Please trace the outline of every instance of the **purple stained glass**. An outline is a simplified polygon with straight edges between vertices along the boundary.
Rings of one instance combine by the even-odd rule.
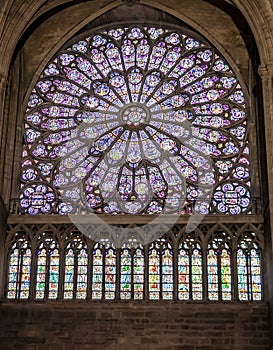
[[[165,27],[152,27],[134,25],[105,29],[67,45],[46,66],[30,94],[25,115],[25,132],[20,197],[21,212],[34,215],[46,213],[85,213],[91,210],[97,213],[109,213],[148,214],[169,213],[190,214],[197,197],[207,199],[195,206],[195,211],[205,214],[216,212],[235,215],[250,212],[250,173],[247,146],[247,113],[245,97],[237,78],[229,65],[219,53],[205,42],[191,35]],[[208,203],[212,188],[212,201]]]

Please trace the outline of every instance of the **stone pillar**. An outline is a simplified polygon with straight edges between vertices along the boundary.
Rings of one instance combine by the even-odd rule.
[[[267,163],[268,187],[268,208],[264,208],[265,215],[268,215],[270,220],[271,224],[273,223],[273,61],[265,65],[261,65],[258,72],[262,80],[264,112],[264,116],[258,116],[259,119],[264,117],[265,133],[266,155]],[[273,239],[273,230],[270,235]],[[270,250],[273,252],[273,243]],[[260,165],[263,167],[263,164]]]
[[[3,181],[4,176],[5,158],[5,147],[4,147],[6,140],[6,133],[5,131],[7,122],[5,117],[6,115],[5,111],[6,107],[5,100],[7,88],[7,82],[8,80],[6,76],[0,74],[0,165],[1,163],[0,172],[0,191],[2,191]],[[0,195],[2,195],[2,192],[0,192]]]
[[[7,213],[6,208],[2,200],[1,195],[0,197],[0,298],[1,300],[4,296],[4,292],[6,275],[6,266],[5,255],[6,257],[5,250],[5,244],[7,228]]]
[[[260,115],[259,118],[264,118],[266,155],[268,182],[268,200],[264,209],[265,229],[265,244],[263,260],[264,262],[264,297],[267,302],[269,302],[270,310],[269,314],[271,319],[271,334],[273,334],[273,225],[273,154],[273,62],[271,62],[260,66],[258,72],[261,78],[262,82],[264,112],[264,116]],[[263,164],[260,165],[263,169]]]
[[[6,229],[7,223],[7,212],[6,208],[2,199],[2,193],[0,193],[0,298],[3,298],[4,294],[5,282],[5,242],[7,227]],[[0,172],[0,189],[2,188],[3,180],[4,164],[4,160],[5,154],[3,150],[4,126],[5,122],[4,118],[5,114],[5,98],[7,83],[7,77],[0,75],[0,147],[1,145],[0,154],[0,165],[1,163]]]

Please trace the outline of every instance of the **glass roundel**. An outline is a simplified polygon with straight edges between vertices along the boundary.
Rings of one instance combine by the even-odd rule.
[[[20,195],[21,211],[29,214],[52,213],[85,213],[91,210],[97,213],[157,214],[164,213],[191,214],[194,210],[203,214],[214,213],[237,214],[250,212],[250,183],[249,152],[246,135],[247,115],[244,93],[232,69],[217,51],[206,42],[180,31],[161,27],[135,25],[105,29],[78,40],[60,50],[44,69],[29,98],[25,116],[25,132]]]

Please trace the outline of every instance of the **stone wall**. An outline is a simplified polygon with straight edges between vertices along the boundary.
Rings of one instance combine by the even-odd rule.
[[[7,350],[11,349],[24,350],[101,350],[105,349],[110,350],[116,349],[121,350],[155,350],[159,349],[208,350],[270,350],[268,316],[268,308],[266,304],[260,303],[212,303],[208,304],[202,303],[187,304],[176,302],[78,302],[24,303],[3,302],[0,307],[0,349]]]

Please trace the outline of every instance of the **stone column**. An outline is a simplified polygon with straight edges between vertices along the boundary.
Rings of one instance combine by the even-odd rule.
[[[3,298],[4,294],[5,280],[5,242],[6,234],[7,216],[7,212],[6,208],[2,199],[2,193],[0,193],[0,298]],[[1,145],[0,152],[0,190],[2,187],[3,181],[4,163],[5,153],[3,149],[4,136],[5,114],[5,98],[7,83],[7,77],[0,74],[0,147]]]
[[[6,133],[5,131],[7,126],[6,113],[6,108],[5,99],[7,90],[8,80],[6,76],[0,74],[0,165],[1,163],[0,172],[0,195],[3,195],[2,191],[3,187],[4,172],[5,164],[5,149],[6,137]]]
[[[262,82],[264,112],[264,116],[260,115],[259,118],[264,118],[265,136],[267,170],[268,182],[268,200],[264,209],[265,227],[265,245],[263,261],[264,259],[264,276],[265,274],[264,283],[265,283],[264,294],[265,300],[270,301],[270,307],[273,313],[273,236],[273,61],[260,66],[258,72],[261,78]],[[260,165],[263,169],[263,164]]]

